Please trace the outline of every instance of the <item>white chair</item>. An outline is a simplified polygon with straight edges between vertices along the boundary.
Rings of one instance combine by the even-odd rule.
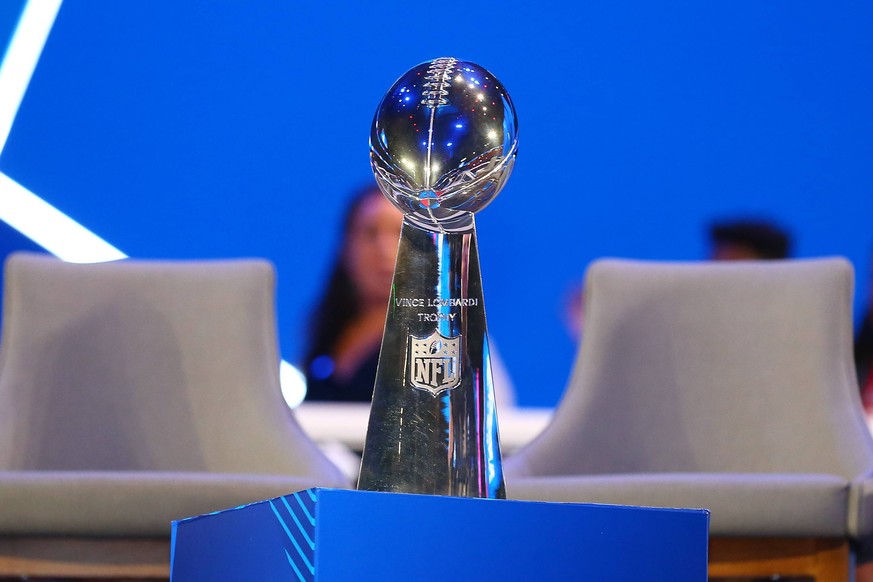
[[[853,553],[873,535],[873,444],[863,418],[852,361],[852,267],[843,259],[768,262],[710,263],[665,263],[605,260],[594,263],[586,274],[584,336],[571,380],[551,423],[539,437],[505,462],[508,497],[520,499],[707,508],[711,510],[710,574],[716,576],[807,574],[826,580],[848,580]]]
[[[280,395],[272,265],[262,260],[198,261],[123,261],[91,265],[69,264],[40,254],[12,254],[6,264],[2,344],[0,348],[0,575],[168,577],[170,521],[318,486],[346,487],[350,484],[301,430]]]

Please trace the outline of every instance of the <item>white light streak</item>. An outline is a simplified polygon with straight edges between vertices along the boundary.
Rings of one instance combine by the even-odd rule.
[[[17,27],[10,41],[5,58],[0,65],[0,153],[3,150],[19,107],[61,4],[61,0],[30,0],[24,7]]]
[[[25,188],[4,174],[0,173],[0,219],[26,236],[51,253],[64,261],[79,263],[89,263],[110,261],[125,258],[125,254]]]
[[[297,368],[283,360],[280,365],[280,380],[282,395],[287,405],[292,408],[299,406],[302,402],[306,393],[306,384],[304,375]]]
[[[68,262],[87,263],[102,262],[126,258],[124,253],[6,175],[0,172],[0,219],[57,257]],[[0,67],[0,155],[4,150],[16,116],[63,0],[30,0],[25,6]],[[299,370],[283,360],[280,365],[280,378],[283,396],[289,406],[298,406],[305,396],[305,378]]]

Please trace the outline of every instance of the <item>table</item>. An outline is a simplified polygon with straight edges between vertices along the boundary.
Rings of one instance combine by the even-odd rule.
[[[363,450],[369,417],[370,404],[366,403],[349,403],[305,402],[294,409],[294,415],[306,433],[317,442],[328,457],[343,470],[346,475],[353,479],[357,478],[360,462],[359,453]],[[553,409],[541,408],[512,407],[498,411],[498,418],[501,452],[505,455],[518,449],[529,442],[543,430],[552,417]]]
[[[318,443],[338,442],[355,451],[362,451],[365,442],[370,406],[363,403],[334,403],[306,402],[294,409],[295,416],[305,431]],[[503,452],[511,452],[529,442],[543,430],[550,420],[554,410],[547,408],[533,408],[515,407],[499,411],[498,418],[501,448]]]

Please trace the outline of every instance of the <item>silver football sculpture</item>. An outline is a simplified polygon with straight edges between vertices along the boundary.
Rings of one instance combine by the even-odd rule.
[[[491,202],[504,185],[512,169],[517,152],[517,122],[514,106],[503,86],[492,74],[477,64],[452,58],[444,57],[414,67],[396,81],[388,91],[378,108],[372,125],[370,140],[371,163],[376,179],[386,196],[415,223],[430,229],[453,230],[465,223],[464,216],[479,211]]]
[[[391,87],[377,109],[369,139],[372,168],[382,191],[404,214],[358,484],[361,490],[490,498],[505,498],[495,395],[474,215],[496,197],[511,171],[517,153],[517,123],[514,108],[500,81],[480,66],[453,58],[441,58],[413,67]]]

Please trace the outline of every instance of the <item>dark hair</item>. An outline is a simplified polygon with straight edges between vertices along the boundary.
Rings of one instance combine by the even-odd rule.
[[[742,246],[750,249],[762,259],[780,259],[787,258],[790,253],[790,237],[786,232],[774,224],[763,220],[736,220],[714,223],[710,228],[710,238],[715,245],[726,244]]]
[[[865,386],[873,372],[873,305],[867,307],[867,309],[855,339],[854,346],[854,356],[859,385],[863,393]]]
[[[334,264],[324,286],[319,300],[310,315],[308,324],[307,345],[304,356],[304,364],[307,370],[314,359],[322,355],[329,354],[345,326],[359,314],[358,292],[345,266],[344,254],[352,224],[366,200],[375,195],[382,196],[381,192],[376,184],[369,184],[356,190],[350,198],[341,223],[341,241],[335,255]]]

